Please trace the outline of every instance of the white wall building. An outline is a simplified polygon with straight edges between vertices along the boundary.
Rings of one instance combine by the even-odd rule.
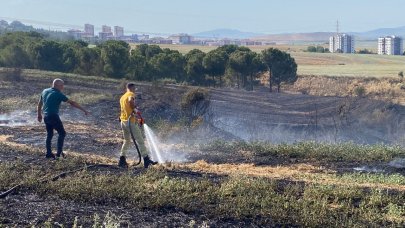
[[[395,36],[385,36],[387,37],[382,37],[378,38],[378,54],[381,55],[402,55],[403,53],[403,40],[401,37]]]
[[[84,32],[87,36],[92,37],[94,37],[94,25],[90,24],[85,24],[84,27]]]
[[[69,35],[73,36],[74,39],[81,39],[83,34],[83,32],[79,30],[75,29],[71,29],[67,31]]]
[[[114,26],[114,34],[115,38],[119,38],[124,36],[124,28],[119,26]]]
[[[111,32],[111,27],[106,25],[102,25],[102,32],[108,33],[106,32]]]
[[[354,36],[349,35],[345,34],[340,34],[330,37],[329,42],[329,51],[332,53],[354,53],[355,51],[354,47],[355,43],[354,40]]]
[[[111,32],[111,28],[110,26],[102,25],[102,32],[99,32],[99,38],[102,40],[106,40],[113,39],[113,33]]]
[[[168,40],[169,39],[172,40],[173,44],[190,44],[192,42],[193,38],[193,37],[187,34],[185,34],[181,33],[183,34],[178,34],[169,36]]]

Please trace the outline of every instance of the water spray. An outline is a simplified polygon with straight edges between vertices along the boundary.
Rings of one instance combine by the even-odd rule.
[[[141,162],[142,155],[141,154],[140,149],[133,133],[131,126],[131,121],[130,121],[133,116],[134,119],[136,114],[137,115],[141,122],[139,124],[144,127],[145,134],[150,151],[153,159],[157,159],[158,163],[164,163],[164,160],[158,147],[159,142],[158,141],[156,136],[147,124],[145,124],[140,112],[138,111],[134,111],[128,119],[128,125],[129,127],[132,140],[136,148],[138,155],[138,162],[134,165],[139,165]]]
[[[147,138],[147,142],[151,152],[154,159],[157,159],[158,163],[164,163],[165,161],[162,156],[161,152],[158,146],[159,142],[156,135],[154,134],[152,130],[147,124],[143,124],[146,138]]]

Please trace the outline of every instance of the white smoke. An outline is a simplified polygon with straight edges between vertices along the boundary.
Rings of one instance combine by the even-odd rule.
[[[390,162],[389,163],[388,165],[392,167],[400,169],[405,168],[405,158],[397,158]]]
[[[25,126],[30,125],[34,125],[38,123],[36,117],[37,119],[37,117],[34,112],[30,111],[17,110],[19,111],[14,111],[10,113],[8,113],[0,114],[0,126],[12,127]]]
[[[377,173],[384,172],[384,171],[385,170],[374,167],[362,166],[361,166],[362,167],[357,167],[353,168],[353,170],[363,172]]]

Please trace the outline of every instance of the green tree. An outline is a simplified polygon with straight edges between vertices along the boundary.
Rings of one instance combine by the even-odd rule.
[[[121,78],[125,76],[127,72],[127,69],[129,61],[129,54],[130,48],[127,42],[121,41],[110,40],[100,45],[101,51],[101,58],[103,65],[104,73],[109,76],[116,78]]]
[[[297,69],[297,65],[292,57],[287,53],[274,48],[270,48],[262,51],[262,58],[269,72],[270,92],[272,92],[272,88],[273,84],[277,85],[278,92],[280,92],[281,82],[289,83],[294,83],[297,79],[297,75],[296,73]]]
[[[130,57],[129,72],[129,78],[134,80],[143,81],[149,81],[151,80],[150,75],[151,67],[145,56],[133,52]]]
[[[9,45],[0,52],[0,66],[11,67],[25,68],[30,67],[31,64],[30,59],[24,48],[17,44],[11,44],[13,45]]]
[[[80,50],[78,48],[68,44],[64,44],[63,46],[62,44],[63,52],[63,63],[64,67],[63,71],[66,72],[72,72],[76,69],[79,59],[78,61],[78,56],[77,52]]]
[[[222,76],[224,75],[226,68],[226,66],[228,59],[227,53],[224,51],[215,49],[207,53],[203,59],[203,65],[207,73],[212,76],[212,80],[214,84],[215,82],[215,77],[219,77],[220,85],[221,88],[222,84]]]
[[[141,45],[137,45],[135,49],[130,52],[133,54],[135,54],[143,56],[148,60],[155,56],[156,55],[161,53],[164,51],[160,48],[161,47],[157,45],[139,44]]]
[[[316,52],[317,50],[318,49],[314,46],[308,46],[307,49],[308,52]]]
[[[361,54],[376,54],[374,53],[370,50],[366,49],[362,49],[360,50],[356,53]]]
[[[75,71],[80,74],[89,75],[101,75],[103,71],[103,69],[101,59],[101,49],[96,47],[97,48],[91,48],[85,47],[87,48],[83,48],[79,49],[78,54],[78,64]]]
[[[43,37],[39,33],[33,32],[25,33],[27,32],[15,32],[9,33],[0,36],[0,61],[3,66],[10,67],[17,67],[34,68],[35,52],[34,53],[35,46],[43,40]]]
[[[206,81],[205,80],[205,69],[203,65],[203,60],[205,56],[205,53],[200,50],[196,49],[194,49],[190,51],[185,55],[185,61],[186,61],[184,69],[186,74],[186,81],[194,85],[205,85]]]
[[[325,53],[325,48],[321,46],[317,46],[316,48],[316,52],[321,53]]]
[[[214,50],[218,51],[222,51],[225,52],[228,56],[237,51],[250,51],[250,49],[246,47],[242,46],[232,45],[225,45],[221,46]]]
[[[183,56],[177,51],[173,51],[167,52],[167,51],[158,54],[152,57],[149,62],[153,69],[153,80],[165,78],[169,78],[174,79],[178,82],[184,81],[184,68],[185,60]]]
[[[64,52],[63,48],[61,44],[55,41],[43,40],[43,41],[36,45],[34,49],[34,63],[36,68],[44,70],[55,71],[63,71],[64,69],[64,60],[63,56]]]
[[[264,71],[264,65],[261,60],[258,54],[249,50],[250,51],[241,51],[237,50],[230,55],[229,62],[229,66],[232,70],[236,72],[238,76],[237,81],[238,89],[240,84],[246,89],[253,90],[254,80],[259,72]],[[249,84],[248,82],[249,79]]]

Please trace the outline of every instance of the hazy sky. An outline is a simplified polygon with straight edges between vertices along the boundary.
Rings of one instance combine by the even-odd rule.
[[[98,28],[104,24],[112,26],[117,25],[123,26],[126,33],[135,32],[143,32],[169,34],[183,32],[192,33],[221,28],[227,28],[260,33],[313,32],[319,31],[324,32],[336,30],[336,19],[340,21],[340,30],[344,32],[361,32],[384,27],[394,27],[405,26],[405,0],[283,0],[167,0],[46,0],[0,0],[0,19],[5,19],[9,21],[13,19],[19,19],[27,24],[35,22],[46,28],[65,30],[71,25],[77,25],[82,27],[84,23],[92,23]]]

